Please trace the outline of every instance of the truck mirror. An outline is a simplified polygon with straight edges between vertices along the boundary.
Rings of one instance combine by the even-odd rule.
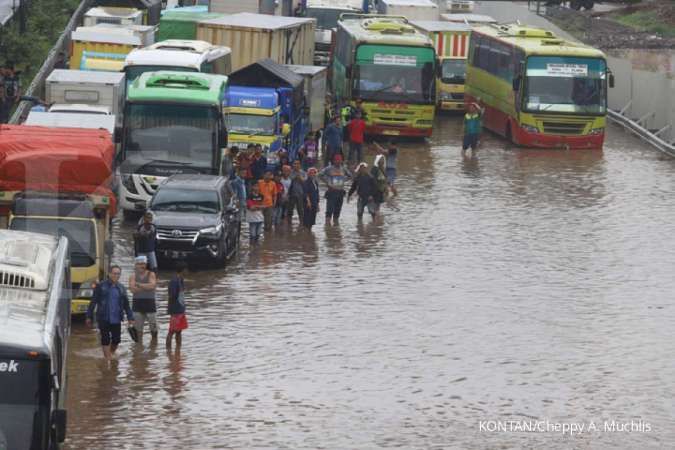
[[[519,76],[515,76],[512,81],[512,85],[513,91],[517,91],[520,89],[520,85],[521,77]]]
[[[104,242],[104,253],[108,256],[112,256],[114,252],[114,244],[113,240],[109,239]]]
[[[66,410],[61,409],[57,409],[52,412],[51,420],[57,442],[62,443],[65,441],[66,433],[67,413]]]
[[[610,88],[614,88],[615,84],[615,78],[613,74],[611,72],[609,75],[608,83]]]
[[[281,132],[283,136],[286,136],[290,134],[291,130],[291,125],[287,123],[284,123],[282,126]]]
[[[220,139],[221,147],[225,148],[228,144],[228,133],[226,129],[224,128],[222,128],[220,134]]]
[[[435,76],[440,79],[442,76],[442,64],[440,60],[438,59],[436,59],[435,72]]]
[[[123,127],[115,127],[113,137],[114,143],[118,144],[121,143],[122,139],[121,138],[123,129],[121,128]]]

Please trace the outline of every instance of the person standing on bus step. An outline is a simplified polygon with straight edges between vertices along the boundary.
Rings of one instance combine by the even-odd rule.
[[[366,128],[366,124],[361,115],[361,111],[357,111],[354,118],[350,122],[348,126],[349,130],[350,145],[349,154],[349,162],[358,164],[362,161],[363,153],[362,149],[364,141],[364,137]]]
[[[182,343],[182,331],[188,328],[188,323],[186,315],[186,305],[184,293],[185,289],[184,284],[184,273],[187,267],[184,261],[178,261],[175,268],[176,272],[169,283],[168,292],[168,300],[167,311],[170,316],[169,330],[166,339],[166,346],[170,351],[172,344],[172,339],[175,335],[176,347],[176,351],[180,350]]]
[[[147,258],[144,256],[140,256],[135,259],[135,270],[130,277],[129,284],[129,288],[133,295],[132,309],[135,314],[136,320],[136,327],[138,334],[138,342],[142,343],[143,332],[145,321],[148,321],[152,337],[151,344],[157,343],[158,331],[156,316],[156,300],[155,296],[156,284],[156,277],[155,273],[148,270]]]
[[[94,290],[92,299],[86,313],[86,325],[91,327],[95,310],[100,336],[102,349],[104,356],[108,361],[112,359],[121,341],[121,323],[125,314],[130,327],[135,325],[134,316],[129,304],[127,292],[123,285],[119,282],[121,274],[121,268],[117,265],[112,265],[109,270],[108,279],[98,284]]]
[[[481,122],[484,111],[477,103],[469,103],[467,106],[467,111],[464,117],[464,134],[462,148],[462,155],[464,156],[468,148],[470,147],[472,151],[472,155],[477,152],[480,135],[482,128]]]
[[[157,232],[156,227],[153,222],[153,214],[147,210],[144,214],[142,223],[138,227],[135,234],[136,252],[136,256],[146,256],[148,263],[149,270],[156,272],[157,270],[156,243],[156,238]]]
[[[326,150],[324,154],[324,165],[328,165],[333,159],[336,154],[344,155],[342,150],[343,142],[343,132],[341,126],[341,120],[339,116],[336,116],[332,122],[326,127],[324,134],[324,140],[326,144]]]

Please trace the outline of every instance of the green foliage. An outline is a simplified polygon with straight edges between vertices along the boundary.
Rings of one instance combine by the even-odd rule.
[[[19,30],[19,19],[18,14],[3,28],[0,34],[0,67],[4,67],[7,62],[14,62],[17,69],[22,71],[22,84],[26,87],[40,67],[52,47],[60,36],[73,13],[78,7],[80,0],[31,0],[29,4],[27,15],[27,31],[22,35]]]
[[[615,20],[618,22],[641,31],[651,32],[666,37],[675,37],[675,28],[669,23],[664,21],[660,14],[654,10],[642,10],[629,14],[615,17]]]

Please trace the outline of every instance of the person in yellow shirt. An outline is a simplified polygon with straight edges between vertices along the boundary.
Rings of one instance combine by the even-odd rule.
[[[259,192],[263,198],[262,207],[263,205],[264,227],[265,231],[271,230],[272,226],[272,217],[278,193],[276,183],[273,178],[273,175],[271,171],[265,171],[263,178],[258,182]]]

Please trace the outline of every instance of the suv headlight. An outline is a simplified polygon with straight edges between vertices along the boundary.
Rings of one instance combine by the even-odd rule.
[[[592,135],[599,135],[604,133],[605,132],[605,128],[603,127],[599,128],[594,128],[590,130],[589,134]]]
[[[134,194],[138,194],[138,192],[135,185],[132,174],[121,174],[121,181],[123,185],[129,193]]]
[[[199,230],[199,234],[211,237],[216,237],[220,236],[223,227],[221,223],[219,225],[212,227],[207,228]]]
[[[84,282],[80,285],[79,289],[73,292],[72,298],[81,298],[90,299],[93,297],[93,293],[98,281],[94,279],[92,280],[88,280]]]
[[[537,127],[536,126],[526,125],[521,125],[521,127],[525,132],[530,133],[538,133],[539,131]]]

